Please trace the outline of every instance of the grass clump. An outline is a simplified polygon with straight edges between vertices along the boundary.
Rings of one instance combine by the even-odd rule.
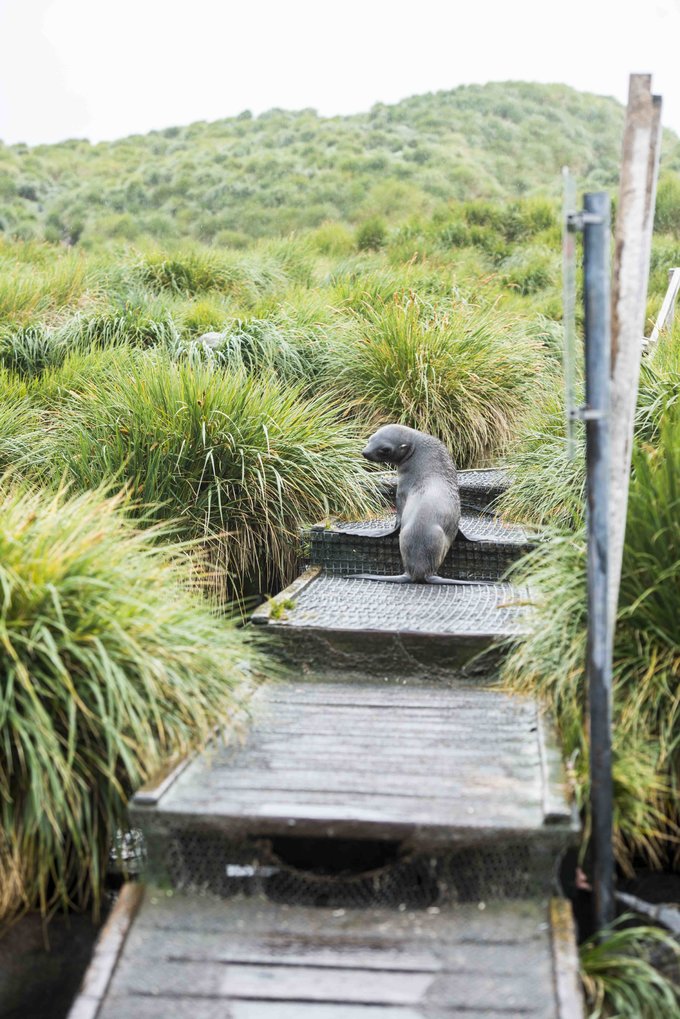
[[[680,701],[678,694],[680,655],[677,639],[677,580],[680,570],[680,414],[674,407],[660,424],[658,445],[639,444],[634,456],[614,650],[614,745],[615,848],[619,864],[630,871],[635,855],[642,856],[653,866],[660,866],[670,839],[676,841],[680,819],[677,796],[680,737]],[[575,757],[581,802],[587,805],[587,737],[584,725],[586,697],[584,668],[586,647],[585,540],[580,530],[555,532],[520,565],[522,575],[530,578],[535,597],[534,620],[530,635],[517,646],[506,662],[505,677],[511,686],[549,699],[556,712],[566,755]]]
[[[290,252],[280,247],[272,251],[233,253],[219,253],[210,249],[188,248],[172,253],[160,251],[140,255],[133,267],[133,278],[140,284],[158,294],[164,293],[186,298],[209,294],[228,296],[250,308],[258,299],[285,288],[298,267],[285,268]]]
[[[501,453],[513,436],[529,402],[541,388],[542,345],[518,338],[510,321],[491,309],[481,310],[462,303],[446,311],[438,311],[410,298],[382,304],[365,304],[361,315],[357,315],[355,334],[345,342],[329,349],[329,373],[361,418],[373,425],[394,421],[434,434],[448,444],[460,467],[484,463]]]
[[[28,458],[32,460],[43,440],[39,411],[31,401],[26,383],[16,375],[0,366],[0,473],[16,467]]]
[[[304,400],[296,387],[287,387],[273,376],[256,377],[243,370],[226,370],[212,359],[188,358],[175,362],[167,352],[153,351],[130,358],[117,370],[114,362],[104,388],[95,385],[75,397],[55,440],[55,462],[79,488],[92,488],[113,479],[127,483],[156,519],[171,519],[177,537],[200,540],[209,548],[217,586],[223,592],[226,579],[238,593],[248,581],[267,585],[292,575],[299,526],[339,510],[361,513],[366,511],[365,472],[358,456],[359,441],[350,425],[340,422],[334,404],[324,396]]]
[[[3,679],[0,720],[4,751],[0,757],[0,915],[7,920],[23,909],[39,906],[45,914],[56,906],[98,904],[111,837],[124,822],[127,796],[171,755],[184,753],[210,739],[216,725],[228,724],[249,651],[243,633],[212,613],[205,600],[189,589],[185,550],[176,545],[159,545],[160,532],[136,527],[128,516],[125,497],[105,498],[99,491],[72,496],[17,489],[4,480],[0,488],[0,663]]]
[[[675,939],[659,928],[647,926],[620,926],[630,921],[630,917],[622,917],[598,939],[585,942],[580,948],[581,977],[589,1011],[589,1019],[675,1019],[680,1010],[680,996],[677,986],[654,966],[652,959],[654,954],[663,954],[680,966],[680,949]]]

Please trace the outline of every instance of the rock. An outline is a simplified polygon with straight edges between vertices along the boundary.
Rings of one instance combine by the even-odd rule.
[[[202,343],[205,347],[214,348],[220,345],[225,339],[225,335],[226,334],[212,331],[211,332],[207,332],[198,337],[197,342]]]

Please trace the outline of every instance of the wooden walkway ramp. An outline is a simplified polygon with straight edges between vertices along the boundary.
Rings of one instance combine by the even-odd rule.
[[[145,888],[127,891],[105,934],[71,1019],[372,1019],[460,1016],[578,1018],[581,1014],[569,905],[555,896],[555,865],[577,831],[551,726],[534,701],[493,690],[497,641],[520,632],[528,594],[500,581],[498,543],[519,553],[529,538],[489,520],[484,498],[499,480],[482,472],[468,477],[472,524],[451,559],[489,581],[465,588],[397,587],[350,579],[358,564],[383,562],[393,537],[374,526],[324,528],[324,539],[309,538],[311,569],[274,603],[255,615],[292,666],[286,679],[273,680],[256,691],[242,737],[201,755],[132,800],[132,823],[143,831],[149,854]]]

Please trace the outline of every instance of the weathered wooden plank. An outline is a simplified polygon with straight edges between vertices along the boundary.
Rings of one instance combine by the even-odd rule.
[[[352,728],[334,728],[329,722],[325,728],[312,731],[300,731],[295,728],[254,729],[248,740],[241,746],[228,747],[223,759],[234,758],[243,750],[250,748],[287,746],[290,754],[297,749],[315,745],[329,748],[334,740],[344,745],[365,746],[373,751],[377,758],[383,748],[398,748],[406,753],[410,748],[422,755],[427,755],[429,751],[436,751],[437,758],[455,760],[457,747],[475,743],[481,756],[484,749],[498,748],[499,742],[513,748],[528,747],[532,752],[537,751],[536,735],[523,732],[510,733],[505,730],[492,728],[489,736],[469,731],[449,732],[445,729],[414,734],[402,733],[397,736],[389,732],[371,731],[370,727],[354,732]],[[209,763],[218,760],[219,748],[207,751],[202,760]],[[190,772],[188,770],[177,782],[177,786],[185,783]],[[198,760],[193,768],[202,766]],[[290,736],[298,736],[294,743]]]
[[[464,802],[480,797],[491,799],[496,795],[505,796],[509,790],[514,792],[520,772],[481,774],[470,768],[469,776],[458,774],[458,778],[417,775],[353,775],[347,772],[315,772],[307,770],[289,771],[284,775],[269,772],[232,774],[217,781],[205,783],[205,796],[214,795],[221,802],[230,795],[241,800],[245,794],[257,797],[290,793],[301,794],[325,794],[342,796],[373,797],[425,798],[430,801],[438,800]],[[525,797],[543,807],[542,788],[540,782],[531,782],[532,776],[526,776]]]
[[[539,1016],[543,1019],[558,1019],[552,976],[553,963],[546,903],[491,904],[483,913],[476,907],[459,906],[454,910],[411,911],[290,908],[245,899],[226,904],[208,897],[168,894],[151,890],[127,941],[99,1019],[126,1017],[211,1019],[215,1016],[271,1017],[307,1015],[314,1017],[371,1016],[378,1007],[380,1016],[487,1015]]]
[[[582,1019],[582,1001],[578,951],[576,945],[576,940],[574,919],[570,903],[565,899],[553,898],[550,903],[551,942],[552,946],[555,989],[559,1019]]]
[[[452,694],[461,710],[479,705],[480,692],[478,687],[456,682],[449,685],[425,685],[418,679],[401,678],[395,683],[387,677],[344,675],[340,674],[329,683],[318,677],[300,681],[290,680],[273,681],[260,691],[260,696],[266,696],[266,701],[275,704],[307,705],[352,706],[359,703],[382,710],[389,708],[406,708],[413,710],[430,707],[452,710]],[[483,701],[489,705],[497,705],[512,711],[520,710],[535,711],[535,706],[530,698],[506,694],[493,689],[486,689]]]
[[[253,791],[280,791],[317,792],[332,791],[346,793],[363,793],[368,789],[379,795],[421,796],[425,794],[430,798],[468,797],[472,794],[483,795],[512,782],[522,775],[529,784],[535,774],[532,762],[523,767],[519,761],[511,769],[501,772],[496,768],[475,769],[472,763],[465,769],[458,769],[455,779],[452,775],[436,775],[424,769],[421,773],[374,774],[373,771],[344,769],[340,771],[331,767],[305,768],[286,768],[285,774],[269,769],[258,770],[251,768],[231,769],[228,774],[217,773],[213,776],[208,775],[205,788],[217,792],[224,790]]]
[[[325,969],[321,967],[226,964],[211,962],[169,962],[158,959],[151,968],[127,956],[119,965],[116,975],[117,988],[124,993],[150,994],[237,999],[361,1003],[365,1004],[412,1005],[421,1002],[433,983],[433,974],[414,972],[385,972],[370,970]]]
[[[245,930],[231,932],[231,936],[211,931],[170,931],[159,937],[156,929],[138,927],[128,942],[127,954],[139,963],[151,965],[160,960],[171,962],[199,962],[298,967],[319,967],[354,970],[376,970],[384,972],[413,972],[418,973],[511,971],[516,968],[542,965],[547,955],[542,940],[498,944],[484,943],[449,945],[434,940],[424,946],[415,934],[411,939],[393,944],[389,939],[378,943],[359,937],[347,945],[336,939],[316,942],[304,937],[295,938],[272,931],[262,937]]]
[[[306,939],[306,943],[381,947],[397,943],[458,945],[530,943],[544,938],[548,920],[546,902],[526,900],[510,903],[489,902],[481,912],[477,904],[458,904],[451,912],[443,909],[401,911],[379,908],[333,910],[314,907],[293,907],[254,899],[224,900],[216,897],[149,888],[134,927],[149,927],[154,930],[213,931],[228,937],[234,932],[251,937],[257,935],[282,939]]]
[[[108,990],[114,971],[135,916],[142,903],[143,897],[143,887],[129,883],[122,888],[117,901],[97,940],[91,961],[83,979],[82,984],[70,1010],[68,1019],[96,1019],[102,1002]]]
[[[316,823],[321,834],[377,837],[402,838],[410,823],[415,841],[446,838],[487,827],[491,838],[497,833],[542,831],[547,803],[552,819],[570,824],[569,809],[553,779],[560,766],[549,754],[533,701],[468,688],[434,692],[432,687],[415,686],[398,689],[399,711],[380,703],[384,688],[373,681],[338,696],[339,686],[328,682],[320,695],[337,702],[320,707],[313,698],[321,693],[313,685],[279,682],[261,693],[251,719],[251,727],[242,744],[216,748],[192,762],[152,812],[135,806],[134,823],[153,828],[155,816],[164,824],[207,826],[223,831],[284,832],[291,826],[310,835]]]
[[[407,763],[398,748],[380,754],[379,758],[368,754],[352,755],[347,748],[308,748],[291,755],[286,763],[286,770],[294,774],[300,771],[313,771],[331,768],[336,771],[341,767],[349,774],[374,774],[377,765],[388,773],[395,772],[416,776],[439,775],[443,777],[451,773],[449,768],[444,771],[435,770],[427,757],[411,754]],[[531,752],[519,747],[512,759],[500,761],[496,766],[484,763],[480,771],[511,773],[524,776],[533,774],[539,761],[539,752]],[[234,764],[234,774],[240,769],[262,772],[272,772],[280,770],[280,760],[262,749],[254,748],[238,757],[238,769]],[[480,751],[472,746],[457,750],[456,773],[461,774],[470,770],[476,771],[475,761]]]
[[[227,1003],[223,1000],[207,1000],[159,996],[149,1000],[136,995],[116,995],[107,1001],[98,1019],[422,1019],[424,1012],[410,1008],[339,1004],[328,1004],[293,1002],[240,1001]],[[508,1019],[507,1013],[480,1013],[476,1010],[468,1013],[455,1012],[456,1016],[474,1015],[474,1019]],[[455,1014],[451,1011],[437,1013],[444,1017]],[[429,1012],[430,1019],[436,1019]]]
[[[494,790],[486,796],[488,802],[475,804],[471,798],[385,795],[367,792],[343,793],[339,791],[313,792],[294,790],[272,791],[268,800],[266,789],[261,797],[243,795],[243,791],[234,790],[175,799],[172,808],[173,815],[228,817],[236,820],[269,818],[284,821],[291,819],[360,820],[368,823],[384,823],[426,825],[431,829],[478,827],[482,824],[492,830],[512,824],[522,828],[536,828],[543,824],[542,800],[538,791],[533,798],[527,793],[520,799],[508,799],[508,790],[515,791],[509,782],[505,789]]]

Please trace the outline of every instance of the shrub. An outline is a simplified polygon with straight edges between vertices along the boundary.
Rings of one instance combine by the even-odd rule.
[[[181,547],[158,544],[162,532],[136,528],[126,515],[124,498],[105,499],[98,491],[72,497],[17,490],[4,481],[0,487],[0,656],[3,679],[0,726],[6,738],[0,764],[0,813],[2,820],[0,863],[0,912],[6,920],[23,908],[39,906],[44,913],[58,905],[98,905],[109,844],[117,828],[125,824],[126,799],[168,756],[186,753],[211,738],[215,725],[228,725],[248,651],[244,634],[213,614],[204,600],[189,590],[185,555]]]
[[[160,252],[147,255],[140,260],[136,267],[136,275],[141,283],[156,290],[168,290],[175,293],[192,296],[212,289],[219,290],[226,289],[233,281],[226,264],[213,252],[207,250],[200,252],[187,250],[173,256]]]
[[[198,299],[184,306],[179,314],[182,330],[193,336],[198,336],[206,332],[220,331],[224,328],[229,312],[229,301],[216,295],[212,295]]]
[[[342,343],[329,347],[329,377],[368,426],[395,421],[434,434],[448,444],[460,466],[484,462],[499,454],[512,438],[530,400],[540,388],[543,359],[540,344],[520,340],[513,332],[513,324],[491,309],[483,310],[460,304],[446,312],[436,312],[412,300],[394,300],[388,304],[364,307],[362,316],[357,315],[355,334]]]
[[[517,289],[520,294],[529,295],[553,285],[558,281],[558,268],[555,253],[548,249],[533,247],[525,251],[520,252],[506,259],[502,266],[503,276],[508,285]]]
[[[127,344],[142,347],[174,343],[178,337],[178,331],[170,311],[159,302],[149,302],[142,297],[133,294],[130,299],[108,309],[75,316],[59,330],[59,338],[66,349],[86,349]]]
[[[385,223],[380,217],[372,217],[362,224],[357,231],[356,238],[357,249],[360,251],[367,251],[378,250],[384,246],[387,240],[387,228]]]
[[[338,257],[349,255],[354,247],[354,239],[347,227],[340,223],[327,222],[321,224],[310,236],[310,240],[313,246],[323,255]]]
[[[143,256],[133,269],[138,281],[158,292],[166,291],[185,296],[191,296],[212,291],[230,295],[246,304],[251,304],[260,297],[284,286],[287,280],[287,275],[280,261],[268,254],[221,255],[212,250],[190,249],[171,255],[159,252]]]
[[[255,377],[242,370],[226,371],[214,363],[192,358],[174,363],[169,354],[156,351],[124,361],[118,370],[114,362],[105,387],[92,388],[75,398],[56,439],[55,462],[79,487],[92,488],[108,480],[126,481],[156,519],[171,519],[177,537],[200,540],[210,552],[215,574],[215,585],[223,596],[225,579],[238,594],[246,582],[268,585],[292,575],[300,525],[325,517],[331,510],[366,511],[365,473],[358,457],[358,442],[350,425],[340,423],[333,403],[326,397],[306,400],[273,377]]]
[[[680,239],[680,175],[667,173],[661,175],[657,189],[655,211],[655,229],[663,233],[671,233],[675,235],[676,239]]]
[[[30,326],[9,331],[0,336],[0,364],[26,378],[37,376],[49,368],[58,368],[70,353],[104,347],[128,345],[132,346],[175,345],[180,337],[171,315],[165,308],[149,307],[143,303],[124,303],[121,307],[83,314],[78,313],[58,327]]]

